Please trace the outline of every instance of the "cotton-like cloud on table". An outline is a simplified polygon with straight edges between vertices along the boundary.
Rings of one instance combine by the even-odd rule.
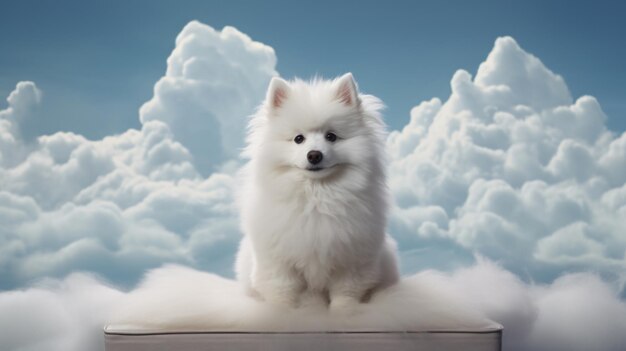
[[[438,98],[423,102],[411,111],[411,120],[403,130],[393,132],[388,140],[392,156],[391,185],[399,206],[394,211],[391,231],[407,243],[405,249],[415,245],[435,246],[446,240],[449,246],[477,252],[500,261],[517,272],[530,272],[533,277],[548,280],[567,270],[594,270],[612,278],[623,279],[626,252],[624,184],[626,180],[626,134],[618,136],[605,128],[606,117],[595,98],[586,96],[573,100],[563,79],[549,70],[535,57],[523,51],[511,37],[497,39],[493,50],[481,65],[474,79],[465,71],[456,71],[451,82],[452,94],[444,104]]]
[[[479,258],[477,263],[473,266],[461,269],[447,276],[451,289],[464,292],[467,302],[505,326],[503,350],[544,350],[548,351],[583,350],[621,350],[626,342],[626,303],[618,297],[617,291],[602,281],[597,275],[586,273],[578,273],[562,275],[549,285],[523,283],[517,276],[488,260]]]
[[[626,304],[604,283],[595,275],[583,273],[565,275],[548,285],[529,285],[489,260],[479,259],[475,265],[447,274],[436,272],[423,272],[412,278],[434,290],[443,289],[457,294],[462,292],[467,304],[505,326],[503,350],[567,351],[620,351],[626,341]],[[153,298],[160,294],[160,290],[148,292],[144,288],[125,294],[82,273],[72,275],[62,280],[48,280],[35,287],[18,291],[0,292],[0,339],[5,350],[103,350],[102,325],[111,315],[111,311],[147,294]],[[155,287],[171,281],[179,281],[186,276],[190,277],[186,284],[173,286],[169,284],[162,298],[183,297],[173,299],[178,309],[171,313],[151,312],[145,316],[156,314],[150,321],[157,325],[171,318],[210,318],[210,315],[198,316],[206,306],[211,306],[210,301],[194,301],[203,297],[189,291],[189,284],[215,282],[217,288],[222,280],[207,273],[184,268],[169,268],[165,267],[148,275],[148,286]],[[134,307],[138,311],[142,311],[143,301]],[[306,326],[308,322],[305,318],[300,324]],[[202,289],[211,288],[203,285]]]

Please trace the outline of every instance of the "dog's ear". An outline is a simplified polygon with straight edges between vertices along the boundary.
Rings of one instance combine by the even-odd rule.
[[[283,79],[279,77],[273,77],[269,85],[266,98],[267,103],[271,110],[275,110],[281,107],[288,96],[290,90],[289,83]]]
[[[351,73],[347,73],[342,76],[336,81],[336,98],[341,102],[347,106],[355,107],[359,105],[360,101],[358,97],[358,93],[357,86]]]

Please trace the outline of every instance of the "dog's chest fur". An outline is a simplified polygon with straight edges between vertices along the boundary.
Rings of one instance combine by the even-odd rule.
[[[311,285],[321,285],[334,274],[341,274],[341,270],[358,265],[374,256],[379,249],[384,236],[384,219],[369,206],[372,199],[365,198],[365,193],[357,193],[342,191],[331,187],[317,186],[309,186],[301,189],[296,196],[291,197],[287,200],[275,200],[271,203],[267,203],[264,208],[272,213],[265,217],[274,219],[269,232],[271,245],[267,247],[273,256],[294,269]]]

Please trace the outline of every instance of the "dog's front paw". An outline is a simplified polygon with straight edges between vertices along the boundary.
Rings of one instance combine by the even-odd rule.
[[[298,281],[290,279],[280,279],[276,277],[272,279],[256,276],[253,280],[253,286],[265,302],[269,304],[281,307],[288,307],[293,308],[297,307],[299,294],[302,289]]]
[[[299,296],[298,308],[307,309],[323,309],[327,308],[329,303],[328,300],[328,296],[325,296],[323,293],[314,291],[306,291]]]
[[[263,294],[263,300],[270,304],[279,307],[297,308],[298,304],[297,294],[272,292]]]
[[[335,296],[331,297],[331,300],[329,308],[332,313],[337,313],[351,315],[357,314],[360,304],[359,300],[353,297],[345,295]]]

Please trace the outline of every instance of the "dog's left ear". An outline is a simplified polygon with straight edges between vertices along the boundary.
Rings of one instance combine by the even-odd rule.
[[[337,87],[336,96],[338,100],[347,106],[357,107],[360,103],[358,96],[357,86],[354,80],[352,73],[347,73],[337,79],[336,84]]]

